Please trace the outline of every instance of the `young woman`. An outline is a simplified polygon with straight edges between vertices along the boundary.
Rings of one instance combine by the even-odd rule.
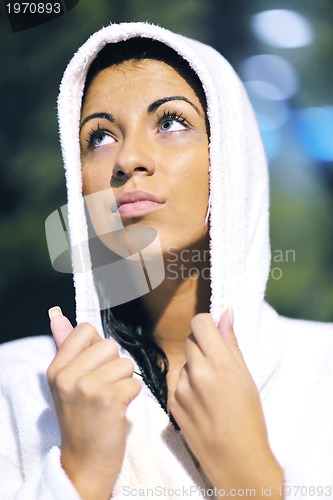
[[[68,191],[68,225],[71,241],[77,308],[77,326],[73,327],[57,307],[50,310],[51,328],[58,352],[48,337],[17,341],[1,347],[2,378],[1,423],[1,498],[91,499],[190,496],[194,498],[251,497],[333,498],[333,460],[332,400],[333,379],[329,359],[333,352],[333,326],[280,318],[263,300],[269,265],[268,210],[268,183],[265,156],[254,116],[240,81],[226,61],[210,47],[143,22],[108,26],[92,36],[78,51],[65,72],[59,96],[59,120]]]

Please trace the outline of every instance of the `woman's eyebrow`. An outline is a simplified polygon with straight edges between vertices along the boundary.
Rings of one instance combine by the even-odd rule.
[[[158,107],[167,102],[175,100],[181,100],[186,102],[192,106],[197,112],[201,117],[203,115],[202,114],[196,105],[187,98],[184,96],[168,96],[159,99],[150,104],[147,109],[148,114],[150,114],[155,111]]]
[[[101,118],[109,120],[110,122],[114,122],[114,118],[111,114],[103,112],[98,112],[91,114],[86,117],[85,117],[80,126],[80,131],[85,123],[90,120],[96,118]]]

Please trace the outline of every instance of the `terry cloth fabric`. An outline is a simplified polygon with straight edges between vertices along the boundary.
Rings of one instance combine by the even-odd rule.
[[[293,499],[323,497],[333,499],[333,378],[332,373],[333,325],[282,318],[263,300],[270,262],[268,219],[269,190],[265,155],[254,115],[241,82],[226,60],[212,48],[156,26],[144,23],[126,23],[107,26],[90,37],[69,63],[62,81],[59,97],[59,125],[68,192],[68,224],[72,247],[81,246],[86,273],[78,272],[74,275],[78,322],[89,321],[103,336],[100,318],[100,307],[87,246],[88,232],[83,201],[79,141],[79,127],[82,94],[87,70],[99,51],[107,44],[139,36],[161,41],[172,48],[188,61],[201,80],[206,95],[211,134],[210,143],[210,201],[211,311],[215,322],[231,303],[234,309],[236,337],[261,395],[272,450],[285,470],[286,484]],[[0,349],[0,500],[20,499],[37,500],[77,500],[78,495],[60,465],[60,435],[45,376],[45,372],[55,353],[52,338],[36,337],[5,344]],[[144,384],[141,393],[129,406],[127,414],[130,425],[124,462],[113,493],[114,499],[152,497],[178,498],[182,496],[198,499],[214,497],[207,479],[189,451],[181,433],[175,430],[157,401]]]

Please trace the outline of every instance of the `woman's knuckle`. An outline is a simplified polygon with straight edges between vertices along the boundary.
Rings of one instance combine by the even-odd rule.
[[[48,368],[46,373],[47,379],[49,383],[53,384],[55,379],[56,373],[56,369],[55,371],[54,367],[52,363],[51,364]]]
[[[189,376],[190,384],[194,386],[199,388],[204,387],[207,383],[209,377],[206,369],[199,365],[195,366],[191,368]]]
[[[123,364],[123,368],[127,373],[132,374],[134,370],[134,364],[132,360],[128,358],[122,358],[121,361],[122,366]]]
[[[106,339],[106,345],[109,353],[112,358],[117,357],[119,354],[118,347],[116,343],[112,340],[110,339]]]
[[[79,324],[77,328],[83,329],[87,331],[93,331],[95,330],[93,326],[88,322],[83,322]]]
[[[177,405],[181,405],[185,403],[186,399],[186,394],[177,387],[177,388],[174,393],[173,396],[172,400],[170,400],[169,406],[171,410],[175,408],[173,407],[177,407]]]
[[[91,324],[87,322],[82,322],[84,323],[80,323],[75,329],[75,333],[80,335],[80,336],[84,335],[86,339],[87,338],[90,338],[94,336],[96,334],[96,330],[95,329]]]
[[[72,388],[72,382],[66,371],[67,370],[61,370],[55,375],[54,380],[54,385],[57,389],[60,394],[67,394],[71,392]]]
[[[191,322],[191,326],[192,330],[198,328],[200,328],[206,325],[210,318],[210,314],[208,313],[198,313],[192,318]]]
[[[136,379],[132,378],[134,379],[131,379],[131,393],[132,399],[138,395],[141,391],[142,387],[140,380]]]
[[[92,396],[92,392],[91,385],[89,381],[88,377],[82,377],[77,381],[76,386],[76,390],[79,395],[85,399],[87,398],[91,398]]]

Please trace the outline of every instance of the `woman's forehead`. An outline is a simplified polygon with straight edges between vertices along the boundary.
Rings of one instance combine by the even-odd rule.
[[[152,59],[142,59],[140,60],[130,60],[114,65],[108,67],[99,72],[95,77],[91,85],[92,86],[102,85],[107,82],[116,86],[123,85],[126,83],[130,84],[143,79],[146,87],[151,84],[168,85],[176,85],[186,87],[193,89],[187,81],[180,73],[171,66],[165,62]]]
[[[92,101],[105,98],[107,99],[124,94],[135,99],[144,97],[148,99],[154,99],[167,94],[173,95],[184,94],[194,100],[199,107],[200,103],[195,91],[182,75],[179,74],[173,67],[162,61],[150,59],[143,59],[141,60],[128,60],[116,65],[113,65],[100,71],[95,77],[90,86],[85,97],[85,104]]]

